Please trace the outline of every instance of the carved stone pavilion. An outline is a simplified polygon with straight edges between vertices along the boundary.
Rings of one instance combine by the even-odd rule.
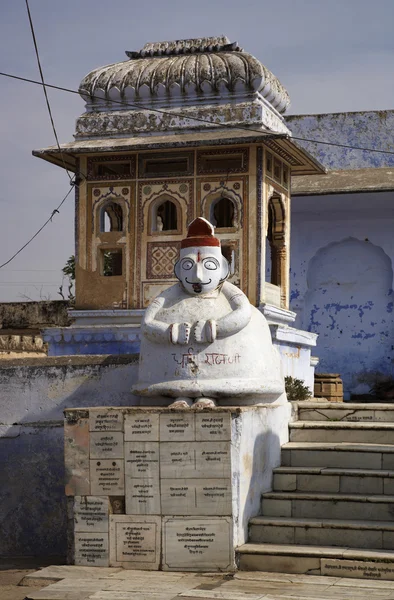
[[[173,267],[189,222],[202,215],[213,224],[231,269],[230,281],[241,288],[254,306],[259,307],[268,319],[274,341],[282,355],[285,373],[300,377],[312,385],[311,349],[316,343],[316,335],[291,328],[296,314],[289,311],[290,227],[290,177],[323,173],[324,169],[315,159],[292,140],[283,116],[289,105],[288,93],[279,81],[261,62],[225,37],[218,37],[148,43],[138,52],[126,52],[128,60],[95,69],[82,80],[79,91],[86,104],[86,111],[77,119],[75,140],[61,145],[61,154],[56,146],[34,151],[34,155],[74,172],[77,178],[75,213],[76,249],[76,301],[72,327],[47,330],[45,337],[51,355],[132,353],[139,351],[141,318],[145,307],[157,295],[174,282]]]

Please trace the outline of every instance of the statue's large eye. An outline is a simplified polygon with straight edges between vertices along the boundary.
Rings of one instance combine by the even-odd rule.
[[[219,263],[216,259],[211,257],[204,260],[204,267],[209,270],[217,270],[219,267]]]
[[[184,270],[189,270],[193,267],[194,263],[195,262],[191,259],[187,258],[182,261],[181,265]]]

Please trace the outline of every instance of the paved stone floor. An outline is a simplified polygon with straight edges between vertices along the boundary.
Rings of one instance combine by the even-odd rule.
[[[233,575],[223,574],[168,573],[98,568],[51,566],[39,570],[23,568],[17,569],[7,569],[3,566],[0,571],[0,600],[108,600],[216,600],[365,600],[394,600],[394,582],[269,573],[255,572],[239,572]]]

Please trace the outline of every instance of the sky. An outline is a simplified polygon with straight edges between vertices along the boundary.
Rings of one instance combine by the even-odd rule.
[[[29,0],[44,76],[48,83],[77,90],[81,79],[94,68],[126,59],[125,50],[139,50],[146,42],[210,36],[225,34],[263,62],[281,81],[289,92],[292,104],[288,114],[299,114],[394,109],[394,37],[392,33],[394,18],[394,0],[282,0],[276,3],[271,0],[175,0],[140,2],[133,0]],[[8,260],[44,223],[69,189],[69,178],[62,169],[32,156],[31,150],[55,144],[42,89],[38,86],[0,77],[0,265]],[[74,251],[74,217],[73,194],[69,195],[60,212],[32,243],[8,265],[0,269],[0,302],[59,299],[58,289],[62,281],[61,269]],[[39,76],[24,0],[2,0],[0,4],[0,71],[37,80]],[[79,96],[52,90],[49,97],[60,142],[72,141],[77,117],[84,112],[84,103]]]

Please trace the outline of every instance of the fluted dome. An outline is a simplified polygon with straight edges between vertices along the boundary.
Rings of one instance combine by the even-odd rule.
[[[79,90],[81,95],[87,103],[87,110],[122,110],[122,102],[144,104],[191,103],[198,98],[201,102],[224,98],[255,95],[261,96],[280,113],[284,113],[288,107],[290,102],[288,94],[277,78],[257,59],[223,36],[218,38],[207,38],[151,43],[145,45],[143,49],[137,52],[127,52],[128,60],[95,69],[82,80]]]

